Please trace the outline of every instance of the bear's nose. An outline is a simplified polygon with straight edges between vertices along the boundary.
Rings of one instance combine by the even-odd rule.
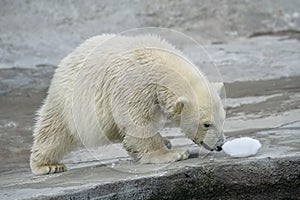
[[[216,151],[222,151],[222,147],[221,146],[217,146],[216,149]]]

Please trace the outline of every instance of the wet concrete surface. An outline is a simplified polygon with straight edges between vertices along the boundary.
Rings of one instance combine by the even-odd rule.
[[[287,157],[284,159],[272,158],[262,159],[250,158],[246,159],[222,160],[200,160],[196,158],[174,163],[158,170],[152,171],[154,165],[143,165],[139,166],[131,163],[122,163],[123,169],[132,169],[132,167],[143,170],[148,169],[148,172],[140,173],[128,173],[115,168],[101,165],[93,167],[84,167],[63,173],[50,175],[37,176],[24,172],[5,174],[1,175],[1,188],[0,193],[2,199],[221,199],[297,199],[299,196],[299,166],[300,162],[299,157]]]

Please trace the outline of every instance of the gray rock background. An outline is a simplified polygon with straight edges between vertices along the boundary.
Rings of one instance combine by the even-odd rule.
[[[33,0],[29,1],[17,0],[13,1],[7,0],[0,0],[0,68],[9,68],[14,67],[27,68],[42,64],[57,65],[62,58],[83,41],[92,36],[103,33],[113,33],[125,31],[129,29],[144,27],[161,27],[175,29],[192,37],[204,44],[225,43],[235,40],[240,37],[246,37],[260,35],[275,35],[300,33],[300,2],[296,0],[283,1],[279,0],[255,0],[251,1],[245,0],[214,0],[210,1],[184,0],[166,1],[154,0],[150,1],[134,0],[114,1],[106,0],[94,0],[78,1],[74,0],[60,1]]]
[[[0,93],[5,94],[13,91],[24,90],[32,88],[46,88],[49,84],[53,71],[60,61],[64,57],[86,39],[92,36],[104,33],[116,33],[136,28],[149,27],[159,27],[170,28],[184,33],[203,44],[218,66],[225,82],[233,82],[239,80],[250,80],[294,76],[299,74],[298,66],[299,54],[298,42],[300,29],[300,1],[296,0],[282,1],[278,0],[250,1],[236,1],[232,0],[210,1],[185,0],[181,1],[163,1],[155,0],[151,1],[127,0],[121,1],[97,0],[77,1],[54,1],[36,0],[26,1],[18,0],[14,1],[0,0]],[[196,64],[201,65],[201,60],[197,59],[197,50],[192,46],[187,46],[187,52],[193,57]],[[257,68],[262,73],[256,74]],[[12,68],[18,68],[11,71]]]

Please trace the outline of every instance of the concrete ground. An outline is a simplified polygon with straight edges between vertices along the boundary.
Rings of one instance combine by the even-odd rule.
[[[62,5],[58,2],[49,5],[46,1],[19,1],[10,2],[2,0],[0,4],[0,61],[0,199],[193,199],[300,199],[300,73],[299,62],[300,58],[299,37],[300,17],[297,11],[298,1],[290,1],[284,4],[279,1],[262,1],[261,5],[255,1],[247,2],[223,1],[219,3],[212,1],[203,1],[201,5],[190,1],[174,1],[162,4],[145,1],[146,3],[138,2],[131,6],[130,2],[114,5],[108,1],[88,1],[94,5],[90,11],[88,3],[81,5],[71,2]],[[118,143],[96,149],[79,148],[65,157],[63,162],[67,165],[68,171],[60,174],[37,176],[31,174],[29,168],[29,153],[32,143],[32,127],[34,123],[34,114],[45,98],[47,89],[54,71],[60,59],[85,38],[103,32],[117,32],[132,28],[152,25],[173,28],[187,33],[205,45],[205,49],[215,62],[225,83],[227,97],[225,102],[227,117],[224,129],[227,139],[249,136],[257,139],[263,144],[257,155],[246,158],[234,159],[227,156],[222,152],[212,154],[192,144],[178,129],[171,127],[165,129],[164,135],[168,137],[175,148],[191,148],[195,153],[189,160],[163,165],[142,165],[133,161]],[[219,79],[199,54],[199,47],[183,42],[182,49],[190,59],[209,75],[210,80]],[[94,27],[101,24],[99,30],[95,31]],[[70,7],[73,12],[63,12]],[[104,23],[104,18],[112,21]],[[121,18],[131,19],[124,22]],[[168,6],[175,9],[169,11]],[[85,13],[85,18],[80,18]]]

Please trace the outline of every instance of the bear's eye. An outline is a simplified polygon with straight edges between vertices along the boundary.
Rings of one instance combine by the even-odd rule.
[[[206,128],[210,128],[211,126],[211,124],[209,123],[205,123],[202,125]]]

